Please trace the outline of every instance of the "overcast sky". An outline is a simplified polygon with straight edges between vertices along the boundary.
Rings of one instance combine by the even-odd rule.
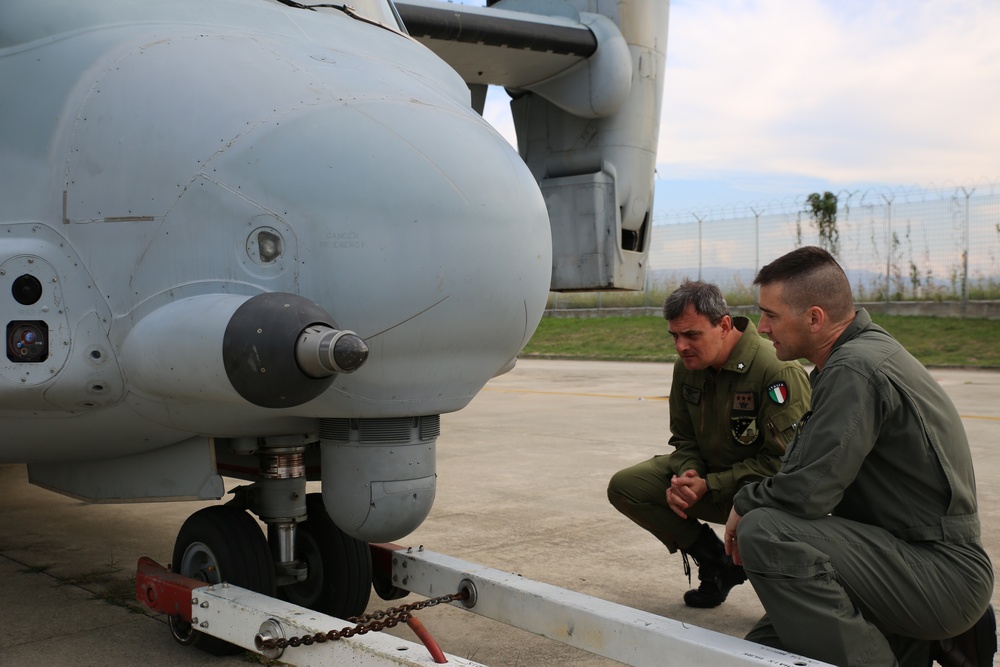
[[[663,106],[657,162],[656,213],[775,201],[825,190],[852,190],[871,187],[938,186],[1000,180],[1000,0],[672,0]],[[511,133],[504,93],[496,91],[485,116],[506,134]]]

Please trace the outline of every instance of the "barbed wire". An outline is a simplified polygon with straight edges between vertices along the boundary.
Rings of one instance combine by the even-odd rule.
[[[831,247],[857,291],[856,298],[949,300],[1000,299],[1000,180],[891,189],[878,187],[837,193],[836,247]],[[648,284],[670,282],[679,277],[693,277],[744,290],[762,265],[798,246],[830,244],[831,238],[821,238],[806,196],[788,200],[675,214],[672,224],[655,224],[651,230]]]
[[[992,179],[981,179],[972,182],[958,183],[947,181],[941,184],[916,185],[893,188],[879,186],[831,191],[838,199],[840,206],[847,208],[880,205],[889,199],[896,203],[911,203],[964,198],[968,196],[1000,196],[1000,177]],[[766,215],[791,215],[808,210],[807,193],[794,197],[721,205],[717,207],[703,207],[662,211],[653,215],[654,226],[686,222],[753,219]]]

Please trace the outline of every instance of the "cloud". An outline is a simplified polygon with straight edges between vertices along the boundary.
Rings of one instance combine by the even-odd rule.
[[[842,183],[865,181],[922,184],[1000,177],[1000,45],[1000,3],[990,0],[715,0],[711,2],[673,0],[671,13],[663,112],[658,149],[659,175],[705,179],[733,172],[800,176]]]
[[[965,184],[1000,179],[1000,44],[1000,2],[992,0],[671,0],[663,105],[657,155],[656,211],[698,209],[786,200],[811,191]],[[516,141],[505,91],[491,86],[485,116],[514,146]],[[468,4],[484,5],[483,0],[463,0]]]

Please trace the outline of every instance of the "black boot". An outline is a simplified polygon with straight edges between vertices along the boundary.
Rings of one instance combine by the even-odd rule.
[[[993,657],[997,650],[996,622],[993,608],[991,604],[978,622],[970,629],[958,636],[932,642],[932,659],[944,667],[991,667],[993,663]]]
[[[694,543],[681,552],[691,556],[698,565],[699,588],[687,591],[684,595],[684,601],[689,606],[699,608],[713,608],[724,602],[733,587],[742,583],[747,579],[742,567],[734,564],[729,556],[725,554],[723,543],[708,525],[702,524],[700,534]]]

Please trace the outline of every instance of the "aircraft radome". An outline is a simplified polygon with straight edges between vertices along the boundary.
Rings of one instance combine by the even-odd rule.
[[[344,618],[365,608],[373,580],[367,543],[402,538],[419,525],[433,506],[439,415],[464,408],[490,378],[511,369],[542,315],[549,290],[639,289],[644,282],[668,11],[665,0],[502,0],[477,8],[422,0],[356,0],[313,7],[282,0],[3,0],[0,9],[0,311],[6,344],[0,359],[0,462],[27,464],[32,483],[94,503],[221,498],[223,475],[247,481],[229,502],[197,512],[181,527],[173,556],[173,570],[208,581],[227,581]],[[516,150],[481,117],[487,84],[507,88],[518,135]],[[225,648],[176,621],[173,634],[214,652]],[[322,494],[306,495],[306,480],[322,480]],[[252,515],[268,524],[266,538]]]

